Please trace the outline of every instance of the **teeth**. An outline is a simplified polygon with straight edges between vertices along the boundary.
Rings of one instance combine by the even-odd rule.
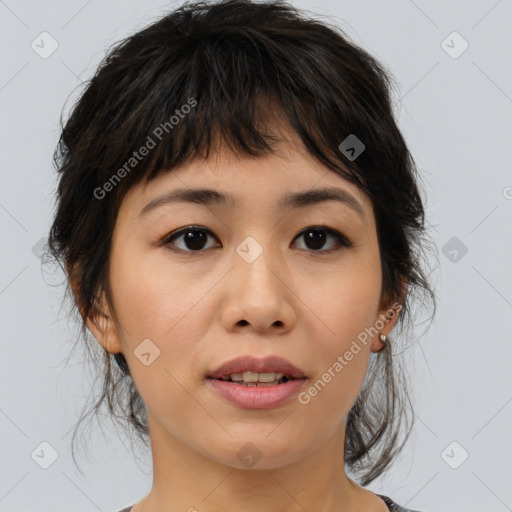
[[[284,373],[270,372],[266,373],[250,372],[242,372],[244,373],[232,374],[230,376],[231,380],[235,382],[254,383],[271,383],[279,380],[284,377]]]

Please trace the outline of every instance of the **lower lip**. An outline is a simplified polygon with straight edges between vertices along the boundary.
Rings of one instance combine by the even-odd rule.
[[[306,378],[290,380],[284,383],[273,386],[248,386],[237,384],[233,382],[207,378],[208,382],[217,393],[235,405],[247,409],[268,409],[276,407],[282,404],[297,394],[305,383]]]

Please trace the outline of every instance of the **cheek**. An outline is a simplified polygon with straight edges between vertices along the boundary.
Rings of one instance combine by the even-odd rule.
[[[310,333],[310,338],[314,340],[315,352],[314,356],[318,363],[319,372],[315,375],[300,402],[302,407],[309,408],[311,421],[315,422],[318,417],[329,415],[332,419],[324,426],[334,428],[345,417],[355,401],[362,387],[368,366],[372,338],[375,334],[370,329],[378,318],[378,313],[381,284],[380,263],[373,257],[365,259],[360,257],[344,269],[339,269],[317,285],[315,293],[309,294],[307,304],[319,321],[315,323],[315,331]]]
[[[125,251],[113,260],[110,275],[114,298],[114,302],[119,319],[131,342],[135,342],[139,339],[149,338],[165,342],[168,338],[181,339],[178,333],[190,333],[191,318],[197,318],[195,307],[208,291],[207,283],[192,282],[189,276],[178,266],[172,266],[166,259],[160,249],[152,249],[149,253],[135,247]]]
[[[153,258],[139,254],[134,250],[123,252],[111,267],[111,279],[114,303],[120,325],[120,335],[124,353],[132,372],[136,385],[144,399],[149,398],[150,402],[160,398],[167,400],[173,396],[178,399],[183,390],[178,383],[190,379],[190,368],[201,368],[201,343],[212,320],[214,309],[209,299],[208,291],[213,285],[209,282],[191,282],[190,275],[185,273],[178,268],[172,269],[164,257]],[[143,361],[144,357],[152,362],[147,367]],[[150,355],[142,357],[146,352]]]
[[[382,281],[380,263],[378,259],[378,253],[357,253],[343,264],[333,268],[312,283],[309,277],[304,283],[305,295],[305,303],[311,311],[316,319],[315,324],[319,334],[326,340],[326,347],[330,347],[339,352],[362,332],[373,325],[377,318],[378,313]]]
[[[124,352],[135,384],[148,410],[154,416],[159,417],[173,411],[190,409],[193,400],[180,383],[185,384],[190,378],[191,367],[201,368],[200,364],[194,365],[198,358],[201,340],[208,321],[208,315],[205,311],[206,303],[200,299],[207,293],[207,287],[192,287],[186,284],[179,273],[171,273],[160,266],[146,263],[137,266],[137,258],[127,258],[123,261],[118,260],[116,266],[112,268],[111,278],[114,303],[121,327],[120,334]]]

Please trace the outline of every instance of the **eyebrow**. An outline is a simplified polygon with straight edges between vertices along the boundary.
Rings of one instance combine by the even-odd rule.
[[[364,219],[366,216],[363,208],[359,202],[348,192],[342,189],[331,187],[323,188],[291,193],[282,197],[280,201],[279,205],[282,210],[289,209],[296,209],[316,204],[327,201],[338,201],[348,206],[356,212]],[[196,189],[186,188],[174,190],[157,197],[149,202],[139,213],[139,218],[146,213],[166,204],[180,202],[189,202],[201,205],[206,205],[215,204],[231,207],[236,205],[236,201],[233,195],[224,193],[211,189]]]

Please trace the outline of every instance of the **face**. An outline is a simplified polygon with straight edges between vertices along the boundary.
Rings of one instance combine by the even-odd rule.
[[[261,454],[258,469],[278,468],[319,449],[337,433],[344,433],[346,417],[359,392],[366,373],[370,352],[383,348],[376,333],[361,342],[361,333],[372,327],[391,306],[379,304],[382,283],[379,251],[374,214],[370,199],[361,189],[321,165],[298,144],[282,144],[279,153],[259,159],[239,158],[220,152],[207,161],[197,160],[129,190],[120,208],[112,240],[110,274],[113,308],[104,327],[88,323],[95,336],[108,351],[124,353],[137,388],[146,404],[152,444],[180,446],[226,465],[243,468],[245,463],[239,456],[245,450],[257,450]],[[207,376],[223,363],[246,354],[259,358],[279,355],[304,372],[299,389],[276,406],[253,408],[233,404],[216,390]],[[161,200],[164,195],[179,189],[192,190],[202,188],[230,196],[230,201],[190,202]],[[281,205],[288,195],[326,188],[339,191],[345,198]],[[389,333],[395,321],[389,319],[381,332]]]

